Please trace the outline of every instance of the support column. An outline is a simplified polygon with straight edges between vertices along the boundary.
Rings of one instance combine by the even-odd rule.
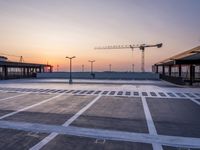
[[[54,71],[53,70],[53,66],[50,66],[50,72]]]
[[[165,66],[163,64],[162,69],[162,74],[165,75]]]
[[[3,79],[8,79],[8,68],[5,66],[2,67]]]
[[[23,77],[26,77],[26,68],[25,67],[21,68],[23,69]]]
[[[171,76],[171,65],[167,67],[169,67],[169,76]]]
[[[40,65],[39,69],[39,73],[43,72],[42,71],[42,67]]]
[[[177,73],[179,73],[179,77],[183,76],[182,75],[182,66],[180,64],[178,67],[179,72]]]
[[[30,74],[30,69],[31,68],[27,67],[27,74],[28,78]]]
[[[156,73],[158,73],[158,65],[154,66],[156,67]]]
[[[190,85],[194,85],[193,84],[195,77],[195,66],[191,65],[190,66]]]

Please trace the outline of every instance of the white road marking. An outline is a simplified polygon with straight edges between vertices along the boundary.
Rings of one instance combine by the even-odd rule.
[[[1,99],[0,100],[1,101],[12,99],[18,97],[26,95],[28,95],[28,93],[24,93],[22,94],[21,94],[9,97]]]
[[[143,96],[141,96],[143,106],[146,119],[149,132],[150,135],[157,135],[157,132],[152,118],[148,105],[145,97]],[[153,150],[163,150],[162,146],[161,145],[156,143],[152,143],[153,147]]]
[[[200,105],[200,102],[198,101],[194,98],[192,98],[187,95],[186,94],[187,98],[188,99],[189,99],[198,105]]]
[[[55,99],[56,98],[57,98],[63,95],[65,93],[61,93],[63,94],[60,94],[50,98],[37,103],[26,107],[13,112],[7,114],[0,117],[0,119],[3,119],[7,117],[11,116],[18,113],[29,109],[37,106],[50,101]]]
[[[111,96],[119,96],[119,95],[116,94],[120,91],[123,91],[123,94],[121,95],[120,96],[125,97],[138,97],[138,95],[134,95],[132,92],[139,92],[139,96],[143,96],[140,94],[143,92],[147,92],[148,96],[145,97],[162,98],[172,98],[181,99],[185,99],[189,96],[184,93],[189,91],[184,91],[181,89],[173,88],[173,92],[171,89],[165,88],[164,90],[160,88],[156,89],[158,88],[156,86],[152,86],[148,87],[135,87],[135,90],[132,90],[131,93],[131,95],[126,95],[124,94],[128,91],[125,89],[109,89],[104,91],[107,91],[109,92],[107,94],[103,94],[104,90],[99,90],[102,91],[98,94],[97,95]],[[49,92],[44,91],[40,92],[41,91],[34,92],[30,91],[16,91],[19,93],[52,93],[48,91]],[[81,94],[80,94],[81,90],[79,93],[74,94],[70,93],[65,93],[69,95],[89,95],[85,93]],[[161,96],[157,93],[162,92],[167,96],[165,97]],[[175,93],[180,93],[186,96],[187,97],[181,97]],[[157,96],[152,96],[151,97],[150,92],[152,92],[156,93]],[[112,91],[116,91],[114,95],[110,95],[108,94]],[[172,97],[167,94],[168,93],[172,93],[176,96],[174,97]],[[192,91],[190,91],[188,92],[190,93],[196,97],[198,97]],[[93,94],[96,92],[94,92],[90,95],[95,95],[97,94]],[[57,89],[50,89],[55,91]],[[42,89],[45,90],[51,90],[49,89]],[[27,88],[27,90],[31,89],[29,88]],[[11,90],[8,91],[12,91],[12,88]],[[91,89],[87,90],[90,91],[90,90]],[[2,91],[5,92],[5,91],[6,90]],[[38,88],[37,90],[39,90]],[[58,93],[57,91],[56,93]]]
[[[83,113],[89,108],[98,100],[100,99],[101,95],[98,96],[87,105],[80,110],[73,116],[65,122],[62,126],[67,127],[75,120]],[[32,150],[39,150],[44,146],[50,142],[52,140],[59,134],[55,132],[52,133],[46,137],[41,141],[31,148],[29,149]]]
[[[150,134],[155,135],[157,135],[157,132],[153,121],[152,117],[150,113],[150,111],[148,107],[148,105],[146,101],[146,98],[143,96],[141,96],[143,106],[145,114],[145,115],[147,122],[148,129]]]
[[[190,98],[190,100],[191,100],[195,103],[199,105],[200,105],[200,102],[194,99],[195,98]]]
[[[55,133],[51,136],[55,137],[59,134],[70,135],[74,136],[87,137],[97,139],[113,140],[118,141],[136,142],[152,144],[153,143],[159,145],[163,145],[175,147],[196,148],[200,148],[200,138],[186,137],[175,136],[161,135],[151,135],[147,133],[139,133],[120,131],[107,130],[103,129],[86,128],[70,126],[64,127],[65,126],[54,125],[50,125],[35,123],[18,122],[8,121],[0,121],[0,128],[9,129],[14,129],[18,130],[35,132],[44,133]],[[43,143],[48,143],[51,138],[51,137],[47,137]]]

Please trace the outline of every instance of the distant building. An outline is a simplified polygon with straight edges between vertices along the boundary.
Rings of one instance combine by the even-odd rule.
[[[0,57],[0,80],[9,79],[27,78],[31,78],[36,77],[36,73],[47,72],[52,72],[53,70],[53,66],[44,64],[26,63],[18,62],[8,61],[7,57],[1,56]]]

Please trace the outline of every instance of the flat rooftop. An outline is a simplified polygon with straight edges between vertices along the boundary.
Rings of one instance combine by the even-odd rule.
[[[189,149],[194,150],[200,149],[200,121],[199,117],[200,111],[200,88],[192,88],[175,85],[164,81],[136,80],[111,80],[74,80],[74,84],[68,85],[68,80],[58,79],[25,79],[21,80],[8,80],[0,81],[0,149],[9,149],[20,150],[24,149],[39,150],[39,149],[46,150],[64,149],[71,150],[93,149],[98,150],[104,149],[115,150],[183,150]]]

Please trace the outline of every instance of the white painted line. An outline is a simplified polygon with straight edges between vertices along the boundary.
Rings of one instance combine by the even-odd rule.
[[[198,101],[194,98],[189,97],[189,96],[185,94],[185,96],[187,96],[187,99],[191,99],[190,100],[198,105],[200,105],[200,102]]]
[[[142,96],[143,97],[141,97],[144,110],[146,119],[147,120],[147,124],[149,132],[151,135],[157,135],[157,132],[153,121],[152,117],[150,113],[150,111],[148,107],[148,105],[146,101],[146,98]]]
[[[152,118],[148,105],[145,97],[143,96],[141,96],[143,106],[146,119],[149,132],[150,135],[157,135],[157,132]],[[161,145],[156,143],[152,143],[153,147],[153,150],[163,150],[162,146]]]
[[[28,95],[28,93],[24,93],[22,94],[21,94],[9,97],[1,99],[0,100],[1,101],[12,99],[18,97],[26,95]]]
[[[200,138],[186,137],[175,136],[161,135],[152,135],[145,133],[138,133],[119,131],[100,129],[89,128],[85,128],[70,126],[66,127],[57,125],[50,125],[35,123],[18,122],[8,121],[0,121],[0,128],[9,129],[14,129],[18,130],[35,132],[44,133],[55,133],[51,136],[55,138],[57,134],[71,135],[74,136],[87,137],[97,139],[113,140],[117,141],[121,141],[136,142],[152,144],[156,145],[163,145],[176,147],[195,148],[200,148]],[[50,139],[48,136],[48,138],[42,142],[47,144]]]
[[[200,105],[200,102],[194,99],[195,98],[190,98],[190,100],[199,105]]]
[[[67,127],[75,120],[83,113],[89,108],[98,100],[100,99],[101,95],[98,96],[87,105],[83,108],[80,110],[73,116],[62,125],[62,126]],[[55,138],[55,137],[59,134],[54,132],[52,133],[46,137],[41,141],[31,148],[29,149],[32,150],[39,150],[48,143]]]
[[[3,119],[7,117],[11,116],[18,113],[29,109],[37,106],[50,101],[55,99],[56,98],[57,98],[63,95],[65,93],[61,93],[63,94],[60,94],[50,98],[37,103],[26,107],[13,112],[7,114],[0,117],[0,119]]]

